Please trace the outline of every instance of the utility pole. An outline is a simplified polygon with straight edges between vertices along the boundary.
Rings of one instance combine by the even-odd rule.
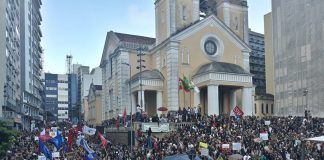
[[[145,107],[143,105],[143,96],[142,91],[143,93],[142,82],[142,68],[146,68],[145,67],[142,63],[146,61],[142,59],[143,54],[144,56],[143,50],[146,48],[139,47],[137,50],[139,53],[136,55],[140,58],[137,61],[139,64],[136,68],[140,70],[139,80],[140,82],[140,101],[141,101],[140,103],[142,110],[145,110]]]

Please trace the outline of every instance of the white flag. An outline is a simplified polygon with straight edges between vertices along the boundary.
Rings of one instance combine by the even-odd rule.
[[[192,86],[194,87],[194,91],[197,93],[200,93],[200,89],[191,81]]]
[[[89,135],[94,135],[96,133],[96,129],[95,128],[91,128],[85,125],[84,125],[83,129],[83,133]]]
[[[46,131],[45,133],[45,129],[44,128],[40,134],[41,135],[45,135]]]

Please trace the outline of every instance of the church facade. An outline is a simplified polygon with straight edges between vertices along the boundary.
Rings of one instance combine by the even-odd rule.
[[[239,106],[243,111],[245,115],[253,115],[254,93],[254,87],[252,83],[252,75],[249,71],[249,54],[251,50],[248,46],[248,32],[247,7],[246,0],[233,1],[229,0],[211,0],[214,8],[213,12],[201,17],[200,0],[155,0],[156,38],[153,38],[110,31],[107,34],[100,65],[102,69],[103,91],[102,95],[103,115],[105,120],[122,114],[126,108],[127,114],[131,111],[135,114],[136,104],[142,104],[144,111],[149,115],[162,114],[157,109],[162,106],[167,107],[169,111],[178,111],[179,108],[200,106],[203,114],[210,115],[228,114],[235,106]],[[179,78],[185,77],[198,87],[200,92],[179,90]],[[139,53],[143,58],[145,67],[141,73],[137,68]]]

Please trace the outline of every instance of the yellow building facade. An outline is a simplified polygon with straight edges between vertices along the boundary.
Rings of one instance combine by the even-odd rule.
[[[152,38],[109,31],[107,35],[100,66],[103,72],[103,96],[102,101],[106,119],[115,117],[127,109],[127,113],[134,112],[137,104],[142,104],[143,110],[150,115],[161,114],[157,109],[162,106],[168,107],[168,111],[176,111],[180,108],[201,106],[202,114],[211,115],[228,114],[236,106],[240,106],[246,115],[254,114],[253,108],[254,100],[254,88],[252,82],[252,76],[249,71],[249,54],[251,50],[248,46],[247,5],[245,0],[235,1],[214,0],[218,16],[211,14],[203,18],[200,17],[199,0],[157,0],[155,4],[156,38]],[[199,88],[200,92],[191,91],[187,93],[179,89],[179,78],[187,78]],[[138,59],[140,53],[143,58],[145,67],[141,73],[135,68],[139,66]]]
[[[91,125],[94,126],[100,126],[103,120],[102,112],[103,114],[102,107],[102,86],[100,85],[94,85],[93,82],[90,86],[89,90],[88,99],[88,107],[87,116],[85,117],[87,122]]]

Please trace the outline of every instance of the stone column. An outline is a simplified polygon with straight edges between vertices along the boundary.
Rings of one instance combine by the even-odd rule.
[[[234,108],[237,104],[236,99],[236,94],[235,90],[231,90],[230,93],[230,112],[231,114]]]
[[[156,110],[157,109],[160,107],[162,107],[162,91],[156,91],[156,108],[157,106]],[[162,112],[157,110],[158,117],[159,116],[160,116],[161,113],[162,115]]]
[[[244,113],[244,116],[252,116],[253,112],[252,95],[252,88],[244,87],[242,90],[242,109]]]
[[[215,115],[213,114],[219,115],[219,101],[218,86],[216,85],[209,85],[207,90],[208,94],[208,107],[207,111],[208,115]]]
[[[197,107],[200,103],[200,92],[198,93],[194,92],[194,107]]]
[[[132,109],[132,113],[135,114],[136,113],[136,109],[137,103],[136,102],[136,98],[135,94],[132,93],[131,96]]]
[[[167,98],[168,106],[168,110],[171,111],[178,111],[179,107],[178,91],[179,83],[178,78],[179,76],[178,71],[179,73],[178,58],[178,53],[179,43],[174,41],[172,41],[168,44],[167,49],[167,58],[166,56],[167,64],[167,75],[166,79],[167,83],[167,97],[164,98]]]
[[[144,113],[145,109],[145,99],[144,101],[145,98],[144,97],[145,93],[144,95],[145,91],[143,89],[142,94],[140,90],[139,89],[138,94],[138,104],[141,105],[141,93],[142,95],[142,105],[144,106],[141,106],[143,110],[142,110]]]

